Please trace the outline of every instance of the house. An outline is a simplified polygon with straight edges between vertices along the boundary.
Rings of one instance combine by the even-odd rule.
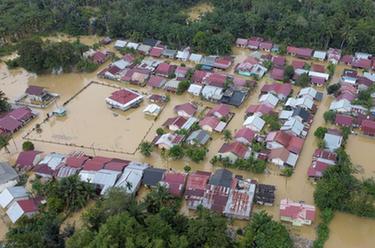
[[[14,202],[11,204],[6,212],[12,223],[17,223],[15,222],[23,216],[25,216],[30,217],[38,212],[39,205],[41,204],[41,199],[32,198],[30,199],[24,199],[18,200]]]
[[[116,91],[111,94],[111,96],[106,98],[106,103],[112,108],[121,109],[119,110],[125,111],[131,108],[133,108],[139,105],[143,100],[143,95],[139,94],[139,93],[129,89],[122,89]]]
[[[324,93],[319,92],[313,88],[311,87],[304,87],[306,88],[302,88],[298,94],[298,97],[301,98],[308,96],[309,97],[315,100],[320,101],[322,100],[323,94]]]
[[[237,107],[241,106],[242,104],[245,100],[248,95],[249,91],[249,90],[245,88],[241,89],[236,89],[236,87],[231,87],[226,89],[220,102],[224,104],[231,105]]]
[[[175,106],[174,109],[178,116],[181,116],[187,118],[194,116],[197,111],[198,107],[195,104],[191,103],[183,103],[185,104],[180,104]]]
[[[78,174],[87,160],[89,160],[89,157],[88,157],[83,154],[73,154],[68,156],[67,156],[64,163],[60,168],[57,173],[56,177],[59,179],[62,178],[67,177]]]
[[[257,185],[255,193],[254,200],[257,204],[269,206],[273,206],[275,198],[275,191],[276,189],[274,185],[258,184]]]
[[[315,64],[315,63],[311,65],[311,70],[315,72],[325,73],[326,70],[324,65],[319,64]]]
[[[274,66],[275,67],[280,68],[284,68],[284,67],[286,63],[286,58],[282,56],[273,56],[271,60]]]
[[[249,145],[253,143],[252,142],[256,135],[256,133],[252,130],[248,128],[245,127],[240,129],[235,133],[234,138],[235,140],[245,145]]]
[[[210,73],[207,72],[202,70],[195,70],[192,76],[191,81],[192,83],[197,84],[203,84],[207,79],[210,74]]]
[[[271,114],[273,111],[273,107],[270,106],[266,104],[258,104],[256,105],[251,105],[247,108],[246,113],[247,116],[253,115],[255,114],[259,116],[265,115],[267,114]]]
[[[35,101],[42,102],[46,100],[46,99],[49,95],[48,91],[43,87],[31,85],[25,90],[25,93],[27,96],[31,101]]]
[[[375,136],[375,121],[366,119],[362,121],[361,126],[362,127],[360,127],[362,131],[365,135],[374,136]]]
[[[223,96],[224,89],[222,87],[218,87],[209,85],[207,85],[202,89],[201,94],[203,98],[209,101],[213,101],[216,102],[221,100]]]
[[[284,69],[282,68],[281,68],[276,67],[272,68],[270,77],[275,80],[282,81],[284,80]]]
[[[349,127],[349,128],[353,126],[353,122],[354,118],[352,116],[341,114],[336,114],[335,120],[335,124],[339,126],[345,127]]]
[[[159,105],[155,104],[151,104],[147,106],[143,111],[144,114],[152,116],[157,116],[159,115],[161,111],[161,107]]]
[[[159,182],[163,180],[164,178],[165,169],[164,169],[149,167],[144,170],[144,173],[142,181],[143,184],[148,187],[156,187],[159,183]]]
[[[271,93],[275,95],[282,101],[286,100],[286,99],[292,92],[292,88],[291,84],[287,83],[282,84],[278,83],[275,83],[271,84],[266,84],[261,88],[261,92],[262,94]]]
[[[148,55],[150,52],[152,48],[152,46],[144,44],[140,44],[138,48],[137,49],[141,54]]]
[[[252,38],[248,39],[248,43],[247,46],[249,49],[256,50],[258,49],[260,44],[263,40],[262,38],[258,37],[250,37]]]
[[[187,143],[191,145],[202,145],[200,146],[207,144],[207,143],[210,139],[210,135],[207,131],[199,129],[200,130],[193,131],[186,140]]]
[[[232,172],[226,169],[219,169],[214,172],[214,173],[210,178],[208,184],[217,186],[221,186],[229,188],[232,186],[233,175]]]
[[[187,175],[186,173],[182,173],[171,171],[165,172],[164,179],[159,183],[163,186],[167,188],[170,194],[176,197],[181,197],[183,194],[185,187],[185,186]]]
[[[328,129],[328,131],[324,136],[324,143],[326,148],[330,151],[334,151],[342,146],[343,139],[342,135],[340,131],[336,129]]]
[[[101,52],[103,51],[97,51],[93,53],[90,57],[91,61],[96,64],[102,64],[106,62],[106,61],[109,57],[110,53],[107,51]]]
[[[178,91],[178,88],[181,82],[181,80],[176,78],[174,78],[168,81],[167,82],[164,86],[164,90],[175,93]]]
[[[150,51],[150,56],[158,58],[161,57],[162,54],[164,50],[164,48],[160,47],[153,47]]]
[[[299,202],[295,202],[288,199],[282,199],[280,202],[280,219],[283,221],[291,222],[293,226],[311,225],[314,220],[315,220],[316,210],[314,206]]]
[[[319,179],[324,176],[324,171],[326,171],[330,166],[334,165],[334,163],[332,164],[325,162],[317,160],[313,160],[310,166],[309,166],[307,174],[309,178],[315,179]]]
[[[345,64],[348,65],[350,65],[351,64],[353,60],[353,56],[351,55],[345,55],[341,57],[340,61]]]
[[[295,167],[298,159],[298,155],[290,152],[285,148],[283,147],[279,147],[281,148],[272,149],[268,156],[268,160],[272,163],[282,168],[286,166],[288,166]]]
[[[177,66],[175,72],[176,77],[179,78],[185,78],[187,75],[190,69],[189,67]]]
[[[224,70],[228,69],[232,64],[233,63],[233,59],[230,57],[216,57],[214,62],[213,67]]]
[[[199,122],[199,126],[204,130],[208,132],[214,132],[212,131],[222,132],[226,125],[226,123],[221,121],[215,117],[213,116],[207,116]]]
[[[141,45],[138,43],[132,42],[128,42],[126,45],[127,48],[137,50],[137,48]]]
[[[238,73],[243,76],[255,76],[259,78],[262,78],[267,71],[267,68],[266,68],[260,64],[259,60],[253,57],[248,57],[248,58],[244,60],[244,61],[237,65],[235,69],[237,73]]]
[[[351,111],[352,107],[352,106],[349,100],[345,99],[340,99],[342,100],[334,100],[331,104],[329,108],[329,110],[331,110],[340,113],[347,113]]]
[[[168,133],[166,133],[157,138],[157,139],[155,143],[159,148],[160,149],[164,149],[168,150],[172,148],[173,146],[181,144],[184,138],[184,136],[176,134]]]
[[[110,162],[112,159],[110,158],[98,156],[96,156],[91,159],[87,160],[83,166],[82,170],[79,172],[79,176],[81,181],[86,182],[93,183],[96,173],[101,170],[104,169],[106,163]]]
[[[236,183],[234,188],[230,191],[226,206],[223,211],[224,215],[230,218],[242,219],[249,220],[255,194],[256,184],[249,180],[235,179]]]
[[[199,64],[201,61],[203,57],[203,56],[199,54],[191,53],[191,55],[189,57],[189,61],[194,63]]]
[[[203,204],[201,204],[208,181],[211,175],[211,172],[197,171],[188,175],[185,191],[185,198],[187,202],[187,205],[189,209],[197,209],[198,206]]]
[[[105,37],[99,42],[103,45],[107,45],[111,43],[112,41],[113,40],[109,37]]]
[[[297,98],[288,98],[287,102],[285,104],[286,107],[294,108],[299,107],[309,110],[312,110],[314,106],[314,102],[310,97],[306,96],[305,97]]]
[[[122,174],[117,181],[115,185],[115,187],[123,188],[126,192],[130,194],[135,195],[136,193],[139,189],[141,185],[143,174],[144,169],[132,168],[129,167],[125,168]]]
[[[246,48],[248,44],[248,40],[243,38],[237,38],[235,43],[237,47],[244,48]]]
[[[181,51],[177,51],[176,59],[177,58],[179,60],[183,61],[187,61],[190,55],[190,48],[188,47],[186,48],[185,49]]]
[[[156,94],[153,94],[148,97],[148,98],[150,102],[155,103],[164,103],[168,100],[167,99],[165,96]]]
[[[157,46],[161,44],[161,41],[154,39],[150,38],[146,38],[143,40],[143,44],[153,47]]]
[[[260,42],[259,47],[259,49],[263,50],[267,52],[271,52],[271,50],[273,47],[273,43],[269,41],[262,41],[264,42]]]
[[[54,152],[47,154],[39,163],[39,164],[34,167],[33,171],[34,171],[36,175],[47,178],[52,178],[60,168],[63,164],[63,160],[65,159],[65,155],[59,153],[55,153]]]
[[[228,105],[224,104],[217,104],[219,105],[215,105],[207,114],[209,116],[214,116],[219,119],[228,118],[230,114],[230,107]]]
[[[123,40],[116,40],[116,41],[114,45],[115,48],[120,49],[125,48],[127,43],[127,41]]]
[[[280,148],[284,147],[285,148],[290,152],[294,153],[295,154],[299,154],[302,150],[304,144],[304,140],[291,134],[290,132],[282,131],[271,131],[266,137],[266,147],[271,150]]]
[[[162,53],[163,56],[167,58],[173,59],[175,58],[177,54],[177,50],[168,49],[164,49]]]
[[[21,152],[20,152],[16,161],[16,167],[21,170],[29,170],[31,169],[39,163],[42,158],[41,155],[42,155],[41,152],[37,151],[23,151]]]
[[[329,64],[330,63],[334,64],[338,64],[341,58],[341,51],[340,49],[330,48],[329,47],[327,54]]]
[[[262,95],[259,100],[260,103],[263,104],[268,105],[274,108],[277,105],[279,100],[278,97],[277,97],[270,93],[269,93]]]
[[[225,87],[225,84],[227,79],[227,75],[219,73],[212,73],[210,74],[209,74],[205,81],[206,84],[212,86],[223,88]]]
[[[167,81],[164,77],[159,76],[155,75],[151,75],[149,79],[148,80],[147,85],[152,87],[153,88],[162,88]]]
[[[128,166],[130,163],[130,161],[126,160],[124,160],[115,158],[105,164],[104,167],[105,170],[116,171],[123,172],[124,168]]]
[[[300,69],[304,69],[305,66],[305,62],[301,60],[293,60],[292,62],[292,66],[294,69],[295,70]]]
[[[294,117],[298,119],[302,122],[311,124],[312,120],[312,116],[309,111],[304,108],[300,107],[297,107],[293,109],[292,112],[291,116],[287,116],[289,117],[285,119],[289,119],[290,117]]]
[[[312,55],[313,51],[312,49],[308,48],[301,48],[292,46],[288,46],[287,49],[287,53],[293,56],[295,56],[304,59],[310,59]]]
[[[105,169],[101,169],[97,171],[96,171],[94,175],[93,180],[89,182],[95,185],[97,191],[100,192],[100,195],[104,195],[108,190],[114,186],[117,180],[120,176],[122,173],[121,171],[117,171]]]
[[[174,72],[177,66],[166,63],[162,63],[158,65],[155,71],[155,74],[158,75],[162,76],[167,77],[171,76]]]
[[[172,131],[177,131],[181,129],[187,121],[188,119],[181,116],[176,116],[178,117],[173,117],[169,118],[164,122],[163,126],[167,127]]]
[[[316,50],[315,52],[314,50],[313,57],[315,59],[319,59],[317,60],[323,61],[325,60],[327,56],[327,52],[325,51],[320,51]]]
[[[325,84],[326,80],[324,78],[320,77],[317,77],[313,76],[310,78],[311,84],[312,84],[316,86],[321,87]]]
[[[187,92],[195,96],[200,96],[201,93],[203,88],[203,85],[197,84],[190,84],[190,85],[187,91],[189,91]]]
[[[243,126],[244,126],[256,132],[260,132],[263,128],[265,124],[265,121],[258,116],[257,115],[253,115],[248,117],[247,118],[243,124]]]
[[[19,177],[17,173],[10,164],[9,164],[5,162],[0,162],[0,192],[9,187],[12,187],[16,185],[18,181]]]
[[[283,125],[280,129],[280,130],[284,131],[288,131],[292,133],[293,135],[298,136],[304,136],[306,135],[306,131],[304,131],[304,125],[302,122],[302,121],[295,117],[290,117]]]
[[[245,145],[239,142],[235,141],[236,142],[228,143],[224,143],[218,152],[218,156],[224,159],[228,159],[231,163],[233,163],[238,159],[245,159],[249,158],[251,154],[251,150],[245,146]]]
[[[0,204],[2,208],[7,208],[14,202],[18,200],[27,199],[29,198],[29,195],[25,188],[22,186],[12,186],[4,189],[0,194]]]
[[[352,62],[351,63],[352,67],[355,68],[363,69],[367,70],[371,69],[372,61],[370,59],[360,58],[354,58]]]

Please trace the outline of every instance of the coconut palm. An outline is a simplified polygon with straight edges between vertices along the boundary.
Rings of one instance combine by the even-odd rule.
[[[225,142],[227,142],[231,141],[233,137],[232,136],[232,132],[231,134],[230,130],[226,130],[228,129],[224,130],[223,135],[224,137],[223,138]]]
[[[145,141],[141,143],[139,147],[140,151],[144,156],[149,157],[151,154],[153,150],[153,148],[152,144],[146,141]]]

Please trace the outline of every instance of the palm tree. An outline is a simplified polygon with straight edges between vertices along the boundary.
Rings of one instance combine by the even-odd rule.
[[[0,151],[3,147],[5,149],[7,153],[11,153],[10,152],[7,146],[9,145],[9,141],[10,137],[8,136],[0,135]]]
[[[149,157],[151,154],[153,150],[153,148],[152,144],[146,141],[145,141],[141,143],[139,147],[140,151],[144,156]]]
[[[8,98],[6,97],[4,92],[0,90],[0,113],[4,112],[9,111],[10,108],[10,104],[8,102]]]
[[[228,142],[232,140],[232,138],[233,138],[231,133],[230,130],[226,130],[228,129],[224,130],[223,135],[224,135],[223,139],[224,137],[225,142]]]

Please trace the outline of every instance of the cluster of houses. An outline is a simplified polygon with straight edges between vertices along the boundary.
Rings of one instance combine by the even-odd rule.
[[[23,216],[31,216],[37,212],[39,206],[42,202],[42,199],[38,198],[33,198],[27,191],[23,186],[17,186],[19,179],[18,173],[14,170],[12,166],[4,162],[0,162],[0,205],[5,211],[12,223],[14,223]]]
[[[12,134],[24,126],[34,118],[36,117],[36,113],[35,113],[28,107],[17,107],[4,114],[0,117],[0,135],[3,135]]]
[[[375,74],[367,72],[365,72],[360,76],[356,70],[346,69],[340,77],[338,90],[334,94],[335,98],[332,102],[329,109],[336,113],[335,124],[342,127],[355,128],[360,128],[364,135],[375,136],[375,109],[374,105],[375,94],[370,91],[370,95],[372,106],[363,106],[356,103],[357,100],[360,93],[368,90],[375,82]]]

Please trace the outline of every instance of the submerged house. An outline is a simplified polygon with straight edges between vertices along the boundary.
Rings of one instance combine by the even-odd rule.
[[[200,171],[195,171],[197,172],[190,173],[187,179],[184,197],[186,199],[188,208],[191,209],[197,209],[198,205],[202,205],[202,202],[206,188],[207,185],[211,174],[210,172]]]
[[[128,89],[123,89],[115,91],[111,95],[111,96],[106,98],[106,101],[108,105],[112,108],[116,108],[125,111],[131,108],[138,106],[143,100],[143,96],[140,94],[132,90]]]
[[[280,219],[283,221],[291,222],[293,226],[311,225],[312,223],[315,219],[316,211],[315,206],[297,202],[286,199],[282,199],[280,203]]]

